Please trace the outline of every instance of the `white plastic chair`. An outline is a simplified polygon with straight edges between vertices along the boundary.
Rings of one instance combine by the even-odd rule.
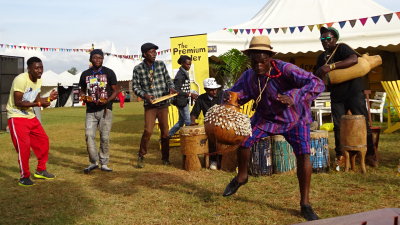
[[[313,105],[310,110],[316,114],[316,118],[320,127],[322,124],[322,115],[325,114],[331,114],[331,105],[330,92],[323,92],[313,101]]]
[[[371,115],[372,113],[379,114],[381,124],[383,121],[383,112],[386,96],[386,92],[375,92],[374,98],[370,99],[369,98],[370,110]]]

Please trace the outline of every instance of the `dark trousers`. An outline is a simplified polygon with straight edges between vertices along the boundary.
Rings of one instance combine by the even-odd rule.
[[[160,108],[145,108],[144,118],[145,122],[144,126],[144,130],[140,144],[139,155],[143,156],[147,154],[150,138],[152,134],[155,123],[156,117],[158,120],[161,133],[161,142],[162,160],[169,160],[169,146],[168,133],[169,129],[168,122],[168,107],[162,107]]]
[[[366,120],[367,134],[367,156],[374,156],[374,148],[372,139],[372,135],[370,127],[368,123],[368,112],[366,107],[366,103],[364,94],[360,91],[359,93],[341,102],[331,102],[331,108],[334,125],[335,145],[336,156],[341,156],[343,154],[340,148],[340,120],[343,115],[344,116],[349,109],[353,115],[364,115]]]

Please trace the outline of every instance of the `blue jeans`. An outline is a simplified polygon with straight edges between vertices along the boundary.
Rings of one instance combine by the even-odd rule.
[[[189,126],[191,123],[189,108],[189,104],[188,104],[184,107],[180,108],[178,107],[179,116],[179,120],[178,121],[169,131],[169,136],[173,136],[183,125]]]

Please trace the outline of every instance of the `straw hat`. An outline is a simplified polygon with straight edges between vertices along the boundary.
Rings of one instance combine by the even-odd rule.
[[[248,51],[252,50],[267,51],[271,52],[272,54],[276,54],[276,52],[272,50],[271,42],[268,36],[264,35],[260,35],[262,36],[253,36],[252,40],[251,38],[250,44],[248,49],[242,51],[243,53],[248,54]]]

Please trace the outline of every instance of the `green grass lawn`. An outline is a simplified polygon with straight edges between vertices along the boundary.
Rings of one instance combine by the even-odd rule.
[[[152,137],[149,153],[146,158],[146,167],[138,170],[133,166],[144,125],[142,103],[127,103],[122,110],[114,103],[113,126],[111,135],[110,166],[115,172],[108,173],[97,170],[88,175],[81,172],[88,164],[84,132],[85,111],[83,107],[46,109],[42,113],[43,124],[50,139],[50,153],[47,170],[57,175],[55,180],[47,181],[35,180],[36,185],[32,187],[22,187],[17,185],[19,170],[17,162],[17,156],[8,133],[0,133],[0,201],[0,224],[183,224],[291,224],[305,221],[298,213],[299,199],[298,183],[295,174],[286,174],[258,177],[250,177],[248,184],[240,188],[237,194],[227,198],[221,196],[226,185],[235,174],[221,171],[212,171],[204,169],[198,172],[189,172],[182,170],[181,154],[179,148],[170,149],[172,166],[162,166],[160,156],[157,130]],[[333,172],[312,175],[311,199],[314,209],[321,218],[326,218],[345,215],[388,207],[400,207],[400,177],[397,171],[400,155],[400,136],[399,132],[392,134],[382,134],[380,140],[380,166],[376,168],[367,167],[367,175],[357,172]],[[36,159],[33,153],[30,163],[32,173],[35,169]],[[333,149],[333,135],[331,131],[329,141],[330,149]]]

